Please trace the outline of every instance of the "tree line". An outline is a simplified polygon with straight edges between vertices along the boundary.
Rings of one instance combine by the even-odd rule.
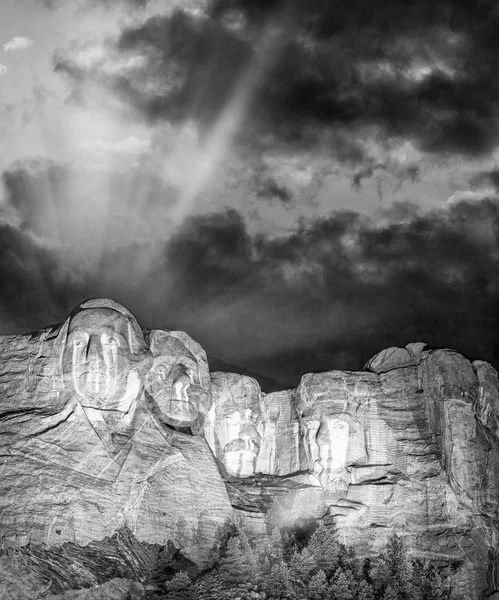
[[[193,581],[186,571],[180,571],[165,583],[165,593],[160,597],[166,600],[448,600],[450,596],[448,576],[440,569],[426,561],[409,558],[401,538],[395,534],[391,537],[383,551],[365,558],[358,557],[353,549],[339,543],[334,528],[321,522],[312,530],[300,535],[274,527],[270,536],[260,536],[251,540],[234,524],[229,525],[223,533],[215,566],[208,572],[197,576]]]

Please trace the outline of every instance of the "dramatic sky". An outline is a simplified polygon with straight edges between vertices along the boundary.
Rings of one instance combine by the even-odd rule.
[[[184,329],[201,343],[211,355],[292,385],[304,372],[335,369],[359,369],[370,356],[385,347],[416,341],[457,349],[470,358],[483,358],[499,366],[499,6],[495,0],[282,0],[0,0],[0,334],[24,332],[61,321],[76,304],[89,297],[110,296],[130,308],[144,328]]]

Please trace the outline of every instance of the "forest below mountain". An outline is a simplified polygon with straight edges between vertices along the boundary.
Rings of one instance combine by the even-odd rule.
[[[232,525],[225,530],[218,550],[220,557],[212,570],[195,576],[184,570],[179,571],[159,586],[166,591],[158,592],[155,598],[169,600],[398,600],[449,600],[451,591],[448,580],[448,567],[444,568],[410,557],[406,551],[401,537],[393,535],[383,550],[368,557],[360,557],[353,550],[338,541],[334,528],[322,522],[313,528],[293,531],[282,531],[274,527],[270,536],[260,536],[251,540],[236,526]]]

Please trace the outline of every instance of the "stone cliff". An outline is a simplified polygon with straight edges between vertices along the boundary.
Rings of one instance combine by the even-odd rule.
[[[499,383],[496,369],[481,360],[472,363],[453,350],[428,350],[422,342],[385,350],[369,360],[363,372],[334,371],[304,375],[297,389],[263,394],[254,378],[232,373],[209,373],[205,351],[185,333],[141,329],[129,311],[111,300],[91,300],[79,306],[62,325],[28,335],[0,337],[0,535],[5,582],[19,569],[30,584],[23,599],[42,597],[40,589],[53,594],[105,583],[117,577],[124,581],[146,581],[158,565],[183,560],[202,568],[211,564],[224,523],[233,518],[253,536],[267,531],[273,526],[291,527],[307,520],[324,518],[335,523],[341,540],[365,554],[380,548],[394,532],[402,536],[411,554],[450,567],[454,596],[479,600],[499,589],[497,548],[499,484]]]

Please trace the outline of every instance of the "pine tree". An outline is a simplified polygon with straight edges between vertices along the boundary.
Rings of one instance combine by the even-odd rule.
[[[423,563],[419,561],[414,561],[413,566],[413,576],[412,578],[414,594],[414,600],[448,600],[450,592],[447,580],[438,570],[427,561]]]
[[[412,573],[411,564],[408,558],[401,538],[395,534],[389,539],[385,553],[388,570],[390,575],[389,582],[390,584],[398,594],[402,600],[411,600],[412,595],[411,590],[411,585]]]
[[[292,531],[286,531],[281,532],[283,550],[283,557],[286,562],[288,562],[294,549],[297,545],[297,541],[295,533]]]
[[[343,570],[351,570],[355,577],[360,579],[363,577],[362,570],[363,564],[356,555],[354,549],[341,544],[339,546],[340,550],[339,555],[339,564]]]
[[[253,550],[249,540],[245,532],[242,530],[238,536],[240,542],[240,546],[245,558],[246,567],[245,568],[247,576],[253,577],[257,570],[257,561]]]
[[[382,597],[382,600],[399,600],[399,597],[400,598],[398,594],[395,590],[393,586],[389,585],[386,589]]]
[[[164,584],[168,592],[168,600],[194,600],[195,595],[191,580],[188,574],[184,571],[177,572],[172,579]]]
[[[359,583],[356,600],[375,600],[374,591],[371,585],[364,580]]]
[[[389,567],[387,563],[385,555],[382,553],[371,559],[369,565],[369,578],[372,584],[376,596],[381,596],[388,585],[390,580],[390,574]]]
[[[290,570],[283,560],[272,566],[271,571],[267,579],[266,586],[266,591],[268,595],[275,599],[294,598],[294,593],[290,575]]]
[[[357,588],[357,583],[351,571],[349,570],[343,571],[340,566],[335,573],[330,583],[330,590],[335,600],[356,600]]]
[[[217,570],[213,570],[196,582],[197,599],[202,600],[230,600],[234,597],[233,588],[226,585],[220,578]]]
[[[325,526],[323,522],[320,522],[318,527],[314,531],[310,539],[307,547],[310,553],[314,558],[317,563],[318,567],[324,571],[328,575],[332,574],[338,565],[339,559],[340,547],[336,539],[334,530],[330,527]]]
[[[212,549],[209,558],[212,560],[209,562],[217,562],[226,552],[229,539],[235,537],[241,533],[240,527],[230,520],[225,522],[217,528],[217,542]]]
[[[327,578],[325,573],[323,570],[319,570],[317,574],[312,577],[308,585],[308,589],[311,600],[326,600],[329,595],[329,588]]]
[[[432,567],[432,571],[429,578],[430,580],[430,586],[431,592],[426,600],[447,600],[450,596],[450,591],[449,586],[445,577],[436,569]]]
[[[283,542],[282,537],[280,531],[278,527],[273,527],[270,538],[270,550],[269,557],[271,561],[275,564],[282,560],[283,556]]]
[[[311,577],[313,572],[318,568],[316,562],[306,547],[299,551],[295,546],[289,559],[289,563],[291,574],[293,580],[307,584]]]
[[[271,570],[271,565],[269,560],[266,556],[261,564],[261,571],[263,575],[269,574]]]
[[[249,543],[240,534],[229,539],[227,545],[227,549],[219,564],[219,575],[222,581],[229,585],[235,585],[249,581],[254,578],[256,567],[255,561]]]
[[[270,539],[268,535],[262,535],[255,538],[254,543],[254,555],[258,565],[260,566],[264,561],[265,559],[269,560],[272,545]]]

